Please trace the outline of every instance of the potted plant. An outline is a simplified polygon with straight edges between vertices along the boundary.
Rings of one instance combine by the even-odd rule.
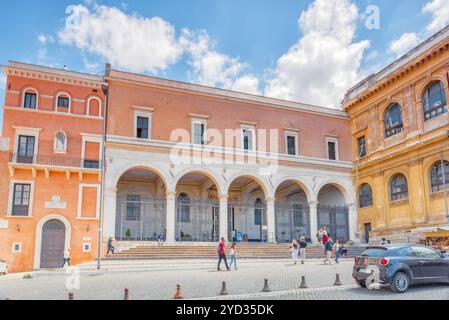
[[[128,241],[129,241],[131,237],[131,230],[128,228],[125,235],[126,235],[127,242]]]

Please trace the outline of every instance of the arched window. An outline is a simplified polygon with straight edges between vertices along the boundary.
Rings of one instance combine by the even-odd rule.
[[[449,162],[444,160],[443,164],[439,161],[432,167],[430,175],[432,193],[441,192],[439,191],[444,191],[444,190],[446,186],[446,190],[449,190]],[[443,172],[443,167],[444,165],[444,170]]]
[[[396,201],[408,199],[408,189],[407,180],[405,176],[401,174],[397,174],[391,179],[390,184],[390,197],[391,201]]]
[[[101,115],[102,110],[101,112],[102,105],[101,101],[98,97],[94,96],[93,96],[89,98],[87,102],[87,116],[100,117]]]
[[[255,202],[255,207],[254,211],[255,219],[255,225],[257,226],[261,226],[263,221],[262,220],[262,215],[263,203],[261,199],[259,197]]]
[[[443,83],[441,81],[437,81],[429,86],[426,90],[423,97],[423,105],[424,117],[425,121],[430,120],[447,112],[446,99],[446,95],[444,89]]]
[[[386,110],[386,111],[384,115],[385,129],[385,134],[387,138],[397,134],[403,131],[403,124],[401,110],[400,104],[396,103],[392,105]]]
[[[59,131],[55,134],[54,143],[54,152],[59,153],[65,153],[67,149],[67,137],[65,133],[61,131]]]
[[[373,205],[373,201],[372,190],[369,184],[363,184],[360,189],[359,192],[359,207],[361,208],[365,208],[372,207]]]
[[[22,104],[23,108],[28,109],[37,109],[38,94],[36,90],[31,88],[30,88],[23,90],[23,102]]]
[[[189,223],[190,221],[190,200],[189,196],[185,193],[181,193],[178,197],[178,198],[179,218],[181,223]]]
[[[59,93],[56,97],[56,111],[65,112],[70,112],[71,104],[71,99],[69,94],[65,93],[61,92],[63,93]]]

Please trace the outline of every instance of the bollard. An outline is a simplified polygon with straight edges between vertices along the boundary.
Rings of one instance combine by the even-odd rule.
[[[177,290],[175,295],[174,298],[176,300],[184,299],[183,294],[181,290],[181,285],[179,284],[177,284]]]
[[[265,281],[264,287],[262,292],[271,292],[271,290],[269,286],[269,282],[268,284],[269,280],[267,279],[265,279],[264,283]]]
[[[335,286],[340,286],[342,285],[340,277],[340,274],[337,273],[336,275],[336,279],[334,285]]]
[[[126,301],[127,300],[131,300],[130,292],[129,289],[125,288],[124,300]]]
[[[303,289],[307,289],[308,287],[306,283],[306,279],[305,276],[302,276],[301,281],[300,287],[298,288]]]
[[[220,294],[220,296],[225,296],[229,294],[227,289],[226,286],[226,282],[222,282],[222,288]]]
[[[68,297],[69,300],[74,300],[74,293],[70,292],[69,292]]]

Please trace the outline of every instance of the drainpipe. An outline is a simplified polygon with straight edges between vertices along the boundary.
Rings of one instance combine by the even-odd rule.
[[[99,216],[98,244],[97,261],[97,270],[101,270],[101,249],[103,234],[103,218],[104,196],[104,185],[106,165],[106,158],[105,156],[106,152],[106,148],[107,122],[108,107],[109,93],[109,85],[104,83],[101,87],[104,95],[104,106],[102,142],[101,162],[100,169],[100,193]],[[108,62],[105,67],[105,76],[109,76],[111,66]]]

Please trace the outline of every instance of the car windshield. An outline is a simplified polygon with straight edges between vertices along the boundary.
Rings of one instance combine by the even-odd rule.
[[[386,255],[387,251],[387,249],[385,248],[368,248],[363,252],[361,256],[372,257],[383,257]]]

